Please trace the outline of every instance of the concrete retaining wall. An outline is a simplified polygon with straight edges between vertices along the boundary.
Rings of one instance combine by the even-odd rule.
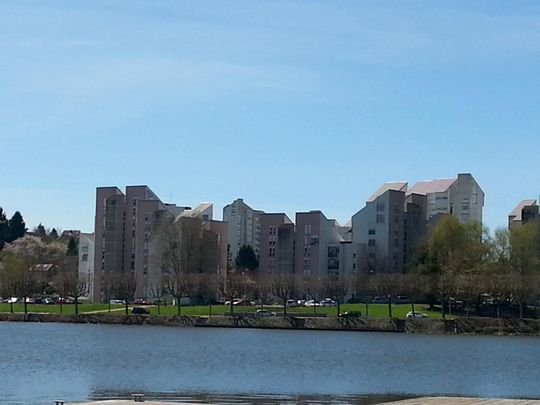
[[[257,317],[227,316],[198,317],[194,316],[167,316],[123,315],[106,313],[92,314],[39,314],[35,313],[23,314],[0,313],[0,321],[25,322],[49,322],[134,325],[152,325],[182,327],[217,327],[317,330],[369,331],[398,332],[432,334],[445,334],[540,335],[540,320],[532,319],[524,319],[460,318],[456,320],[428,319],[372,319],[327,317],[323,318],[297,317],[285,317],[279,316],[261,318]]]

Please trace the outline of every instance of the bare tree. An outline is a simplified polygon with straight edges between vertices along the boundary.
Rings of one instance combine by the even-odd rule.
[[[10,308],[10,312],[14,313],[13,305],[14,301],[10,298],[19,296],[22,274],[28,270],[26,263],[12,254],[8,254],[4,253],[0,258],[0,292],[3,297],[9,297]]]
[[[297,292],[297,285],[295,275],[293,274],[278,273],[271,276],[271,291],[273,295],[281,299],[283,304],[283,312],[286,317],[287,314],[287,300],[294,297]]]
[[[131,272],[123,272],[116,274],[112,274],[111,279],[111,287],[112,293],[115,298],[123,301],[125,306],[125,314],[128,315],[129,303],[132,302],[135,293],[136,287],[135,275]]]
[[[85,296],[88,290],[88,284],[86,280],[80,278],[77,270],[69,269],[64,269],[59,272],[54,282],[56,289],[61,298],[73,297],[75,308],[75,314],[79,314],[79,299],[84,296]],[[63,302],[61,299],[61,313],[63,312],[62,308]]]
[[[165,227],[164,231],[161,237],[162,249],[162,261],[161,265],[167,291],[175,298],[178,310],[178,315],[181,315],[181,299],[193,290],[192,279],[189,278],[188,274],[198,274],[201,270],[201,221],[196,218],[191,218],[183,217]]]
[[[150,291],[152,295],[155,299],[155,303],[157,304],[157,310],[159,316],[161,313],[161,308],[162,302],[167,290],[166,290],[165,286],[163,286],[161,282],[159,283],[151,284],[150,287]]]
[[[351,287],[351,279],[348,275],[342,274],[329,274],[323,278],[323,287],[327,295],[328,296],[335,300],[337,304],[336,308],[338,317],[340,313],[340,307],[348,293]]]
[[[209,316],[212,316],[212,304],[216,299],[217,292],[218,288],[217,281],[217,274],[202,274],[200,281],[199,293],[203,300],[209,307]]]
[[[380,295],[387,297],[388,303],[388,314],[389,318],[392,318],[392,297],[398,294],[401,288],[402,284],[402,274],[393,274],[387,273],[385,274],[380,274],[372,276],[372,280],[374,284],[375,291]]]

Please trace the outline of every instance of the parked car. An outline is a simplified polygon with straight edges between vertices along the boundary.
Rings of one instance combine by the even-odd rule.
[[[410,299],[408,297],[399,295],[392,299],[392,302],[396,304],[407,304],[411,303]]]
[[[58,304],[74,304],[74,299],[70,297],[64,297],[66,298],[60,297],[57,301]]]
[[[12,297],[8,299],[5,301],[8,303],[15,303],[19,300],[18,299],[17,297]]]
[[[338,316],[342,317],[347,318],[352,318],[361,317],[361,311],[348,311],[346,312],[342,313]]]
[[[309,307],[319,307],[323,305],[317,301],[312,299],[310,300],[305,301],[304,306]]]
[[[125,303],[125,301],[123,300],[113,299],[109,301],[111,305],[124,305]]]
[[[422,313],[417,311],[413,312],[411,311],[406,314],[406,318],[425,318],[428,316],[424,313]]]
[[[337,305],[336,301],[330,298],[326,298],[321,301],[321,306],[326,307],[330,307],[337,306]]]
[[[263,317],[276,316],[276,312],[272,312],[266,309],[258,309],[255,314],[257,316]]]
[[[147,305],[148,303],[146,299],[142,298],[138,298],[133,301],[133,304],[138,305]]]
[[[387,304],[388,302],[388,297],[384,296],[377,296],[373,297],[372,303],[377,304]]]
[[[246,299],[242,299],[233,301],[233,305],[238,306],[251,306],[253,305],[252,302]]]
[[[50,305],[51,305],[55,304],[54,300],[52,298],[48,297],[47,297],[43,299],[43,304]]]
[[[35,299],[30,297],[27,297],[25,300],[26,303],[29,304],[33,304],[35,303]]]
[[[131,313],[133,314],[142,315],[146,315],[150,313],[148,309],[141,307],[133,307]]]
[[[294,307],[298,306],[297,301],[293,299],[290,299],[286,301],[286,306],[290,307]]]

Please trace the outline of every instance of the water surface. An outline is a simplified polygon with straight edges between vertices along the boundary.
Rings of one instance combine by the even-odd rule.
[[[45,323],[6,323],[0,323],[1,352],[0,359],[1,404],[50,404],[57,398],[73,401],[122,397],[132,392],[144,392],[154,398],[225,403],[278,403],[290,401],[304,403],[373,403],[385,395],[410,396],[438,394],[491,397],[517,397],[540,398],[540,338],[531,337],[463,336],[439,336],[353,332],[160,327],[152,326],[80,325]]]

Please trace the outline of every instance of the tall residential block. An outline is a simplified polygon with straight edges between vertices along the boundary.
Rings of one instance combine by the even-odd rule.
[[[321,211],[316,210],[314,211],[296,213],[295,259],[295,270],[296,274],[302,274],[305,276],[323,276],[329,274],[329,246],[338,244],[344,240],[340,233],[339,226],[335,220],[327,218]],[[330,253],[334,253],[331,249]]]
[[[253,249],[256,255],[259,255],[260,249],[260,215],[264,212],[253,209],[245,203],[243,199],[240,198],[223,208],[223,221],[227,223],[227,237],[229,245],[229,257],[233,263],[241,246],[246,245],[250,245]]]
[[[436,180],[422,181],[415,184],[409,191],[410,194],[415,194],[426,195],[428,204],[427,209],[427,219],[443,214],[450,214],[456,216],[462,224],[471,220],[482,223],[482,212],[484,205],[485,194],[476,181],[470,173],[460,173],[457,178]]]
[[[277,273],[286,273],[291,274],[295,272],[294,263],[294,251],[295,229],[294,225],[290,219],[284,213],[264,213],[260,215],[260,248],[259,271],[262,274],[271,275]]]
[[[508,216],[508,225],[509,229],[519,226],[533,220],[540,218],[540,213],[538,204],[536,199],[528,199],[520,202]]]
[[[94,261],[94,278],[92,299],[97,302],[104,301],[107,295],[105,289],[107,276],[117,275],[134,277],[136,285],[135,297],[152,297],[155,291],[162,286],[162,245],[160,241],[164,227],[177,220],[195,221],[199,224],[201,243],[215,243],[216,249],[224,243],[223,227],[212,223],[212,204],[208,203],[202,204],[194,209],[163,203],[148,186],[127,186],[125,193],[116,187],[98,187],[96,193],[95,240]],[[222,263],[226,253],[220,253],[220,258],[216,260],[216,272]]]
[[[90,298],[94,297],[94,247],[95,245],[93,233],[85,233],[79,232],[78,249],[78,268],[79,280],[86,282],[87,290],[86,296]]]
[[[370,274],[392,272],[403,272],[404,264],[405,222],[405,193],[407,189],[407,182],[385,183],[375,194],[369,198],[365,207],[352,216],[352,242],[364,246],[365,256],[358,259],[358,265],[361,272]]]

